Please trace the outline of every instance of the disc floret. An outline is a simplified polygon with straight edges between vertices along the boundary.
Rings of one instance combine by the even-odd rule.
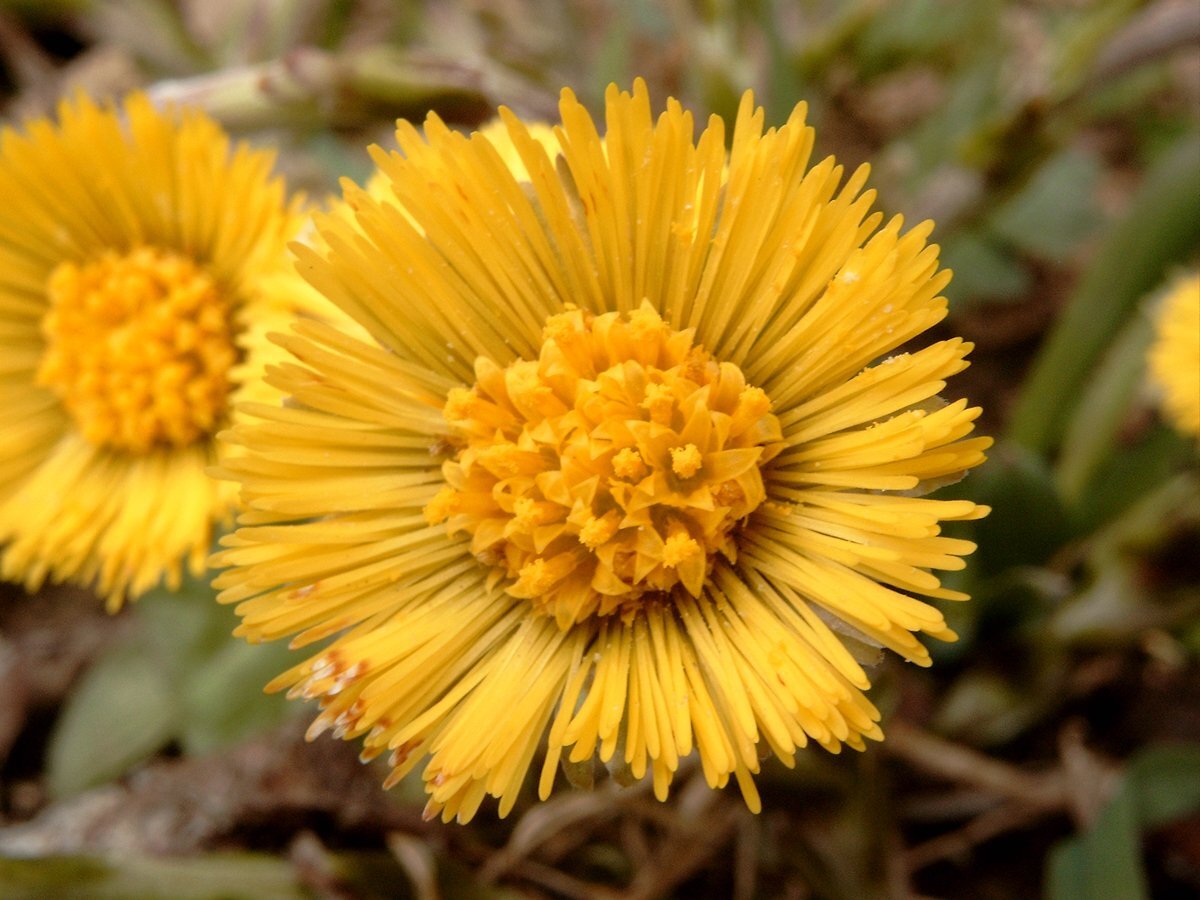
[[[92,444],[126,452],[145,453],[159,446],[186,446],[211,434],[226,411],[231,369],[237,359],[229,303],[208,273],[180,253],[142,246],[127,253],[106,251],[90,262],[64,261],[54,268],[46,282],[49,305],[41,326],[46,345],[37,374],[38,382],[56,393],[84,436]]]
[[[538,360],[519,360],[504,368],[482,357],[475,363],[476,384],[450,392],[443,413],[458,450],[443,466],[445,486],[424,511],[429,521],[471,534],[471,551],[505,579],[509,595],[529,600],[563,627],[595,615],[633,614],[645,603],[679,590],[698,597],[718,553],[735,561],[737,529],[765,499],[762,469],[782,448],[780,425],[763,390],[747,384],[738,366],[716,360],[693,340],[693,330],[673,330],[648,303],[630,314],[608,313],[597,316],[572,308],[547,320]]]

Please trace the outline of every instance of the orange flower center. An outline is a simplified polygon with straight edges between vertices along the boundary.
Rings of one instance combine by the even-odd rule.
[[[747,384],[738,366],[715,360],[692,340],[692,331],[673,331],[649,305],[625,317],[613,312],[596,317],[575,309],[549,318],[538,360],[518,360],[504,369],[483,357],[476,362],[476,385],[451,391],[443,412],[459,451],[442,467],[446,485],[424,510],[429,523],[447,521],[452,532],[466,530],[472,537],[472,552],[509,580],[507,593],[530,601],[565,627],[593,615],[631,614],[650,597],[681,589],[698,596],[717,554],[736,558],[735,530],[765,499],[761,467],[780,450],[781,431],[764,391]]]
[[[52,271],[47,284],[49,307],[41,326],[46,343],[36,380],[56,393],[86,439],[95,445],[142,454],[158,446],[186,446],[211,433],[226,410],[231,370],[237,359],[228,304],[210,275],[184,256],[160,249],[139,248],[123,255],[109,250],[91,263],[62,262]]]

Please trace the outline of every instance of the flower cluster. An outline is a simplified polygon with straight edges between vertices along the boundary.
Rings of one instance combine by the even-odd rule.
[[[115,108],[80,99],[0,139],[0,422],[0,574],[32,587],[64,578],[93,586],[114,607],[160,582],[203,571],[211,540],[239,503],[238,524],[214,559],[221,602],[234,604],[251,642],[293,636],[293,646],[328,643],[268,686],[321,702],[311,732],[363,738],[364,759],[388,753],[392,784],[424,761],[429,814],[468,821],[490,794],[507,814],[539,753],[541,797],[550,793],[560,765],[604,763],[666,795],[683,759],[694,753],[712,787],[736,781],[752,809],[760,805],[753,778],[768,753],[788,764],[811,741],[833,752],[883,737],[866,674],[838,633],[930,663],[920,636],[955,639],[932,600],[962,600],[935,573],[961,568],[973,544],[941,534],[942,524],[985,515],[972,501],[924,497],[980,463],[991,440],[971,434],[980,410],[939,397],[972,348],[959,339],[912,343],[946,315],[945,284],[927,222],[910,229],[873,211],[865,167],[848,175],[831,158],[810,165],[813,137],[800,105],[782,127],[763,130],[763,113],[746,94],[730,135],[716,116],[701,130],[674,100],[655,118],[643,83],[606,95],[604,135],[570,91],[562,92],[560,125],[527,125],[511,114],[468,138],[431,115],[422,131],[400,122],[397,154],[373,149],[378,170],[366,190],[352,186],[295,251],[299,282],[285,250],[306,219],[270,173],[271,156],[231,142],[199,112],[157,110],[140,95]]]
[[[364,758],[388,753],[394,783],[423,762],[430,814],[467,821],[490,794],[506,814],[539,753],[544,798],[561,763],[604,762],[667,792],[682,759],[695,752],[711,786],[736,780],[752,809],[760,806],[753,780],[767,752],[788,763],[811,741],[833,751],[882,737],[866,674],[838,636],[843,631],[928,665],[928,652],[916,635],[954,639],[932,600],[966,599],[940,584],[937,571],[960,569],[973,544],[941,534],[942,522],[975,519],[987,510],[969,501],[922,497],[980,463],[990,439],[970,435],[979,410],[939,398],[948,377],[965,368],[970,345],[958,339],[910,343],[946,315],[945,284],[928,222],[909,229],[873,211],[864,168],[847,175],[831,158],[810,165],[813,136],[800,105],[783,127],[763,130],[763,114],[746,95],[730,135],[715,116],[696,138],[692,116],[672,100],[657,118],[640,81],[631,93],[607,92],[604,135],[569,90],[562,93],[560,125],[537,134],[508,111],[488,133],[462,136],[431,115],[422,131],[400,122],[397,153],[373,152],[379,171],[369,192],[347,185],[344,209],[316,219],[319,240],[297,250],[299,272],[361,327],[361,336],[309,321],[276,340],[293,358],[265,374],[286,404],[248,406],[223,437],[232,449],[218,474],[239,484],[244,512],[216,558],[221,601],[236,604],[248,640],[332,641],[269,686],[322,704],[311,732],[363,738]]]
[[[81,98],[61,104],[56,122],[44,118],[0,134],[0,344],[0,425],[0,574],[35,589],[47,579],[91,584],[114,607],[163,581],[177,585],[185,568],[201,576],[218,525],[230,518],[237,492],[205,474],[221,455],[215,434],[231,421],[237,401],[278,401],[258,373],[279,351],[265,336],[324,303],[305,290],[267,290],[287,264],[286,246],[304,222],[298,203],[286,201],[283,184],[271,176],[272,154],[231,143],[215,123],[196,111],[160,112],[141,94],[114,108]]]

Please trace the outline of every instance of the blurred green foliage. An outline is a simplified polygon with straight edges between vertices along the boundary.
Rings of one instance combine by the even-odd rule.
[[[214,593],[205,582],[189,581],[178,591],[159,589],[141,598],[133,612],[134,628],[114,644],[84,673],[58,718],[50,744],[47,766],[48,789],[59,798],[114,779],[173,742],[186,754],[207,754],[269,728],[298,712],[281,697],[264,695],[262,686],[291,663],[291,656],[284,645],[253,646],[229,637],[238,620],[231,609],[216,604]]]
[[[1088,900],[1099,897],[1119,897],[1125,900],[1137,900],[1151,896],[1141,860],[1141,843],[1145,833],[1200,810],[1200,747],[1183,745],[1165,745],[1143,750],[1130,759],[1121,783],[1092,825],[1084,834],[1059,844],[1050,856],[1047,895],[1051,900]]]

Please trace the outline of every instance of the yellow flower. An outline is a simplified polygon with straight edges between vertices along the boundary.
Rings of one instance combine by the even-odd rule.
[[[518,180],[528,181],[529,177],[519,154],[509,135],[508,129],[498,117],[482,125],[479,131],[491,144],[505,165]],[[379,203],[396,203],[396,197],[391,188],[391,180],[383,169],[375,168],[361,189],[373,200]],[[328,205],[330,214],[342,218],[349,224],[353,225],[355,217],[354,197],[360,195],[354,182],[343,178],[343,186],[347,188],[347,198],[331,197]],[[529,135],[546,149],[552,156],[558,153],[558,144],[552,128],[544,123],[535,122],[525,124]],[[408,222],[419,229],[419,223],[409,215]],[[318,233],[314,245],[319,249],[323,247]]]
[[[364,757],[391,751],[392,784],[426,758],[427,814],[468,821],[488,794],[509,812],[536,752],[545,751],[539,794],[548,795],[561,759],[579,763],[598,758],[666,793],[681,760],[695,750],[711,786],[736,779],[753,810],[761,806],[751,777],[768,751],[789,764],[810,739],[832,751],[882,737],[866,675],[834,631],[856,633],[925,666],[930,656],[912,633],[953,640],[940,612],[920,598],[961,599],[930,571],[960,569],[973,544],[939,535],[941,521],[974,519],[987,511],[968,501],[916,497],[981,462],[988,438],[968,438],[979,410],[937,400],[945,378],[964,368],[969,345],[956,338],[887,356],[945,316],[944,285],[926,223],[908,231],[872,212],[865,167],[847,178],[831,158],[807,168],[814,137],[800,106],[784,127],[763,132],[763,113],[744,97],[727,154],[724,123],[714,116],[696,143],[691,115],[672,100],[656,120],[642,82],[629,94],[608,90],[605,139],[569,90],[562,93],[557,160],[506,110],[502,119],[522,164],[518,179],[486,136],[463,137],[430,116],[422,133],[401,122],[398,154],[374,153],[397,201],[388,205],[350,187],[356,226],[332,216],[317,221],[329,251],[301,251],[300,271],[371,333],[369,344],[319,325],[303,325],[283,341],[298,360],[269,377],[292,401],[230,431],[243,455],[225,464],[248,509],[216,558],[222,602],[239,604],[240,633],[257,642],[295,634],[294,647],[338,635],[326,648],[269,685],[322,703],[311,732],[364,737]]]
[[[1178,431],[1195,436],[1200,435],[1200,272],[1179,278],[1168,291],[1156,318],[1155,338],[1149,350],[1147,359],[1150,376],[1160,395],[1164,415]]]
[[[194,110],[162,115],[141,95],[114,109],[81,97],[60,105],[57,122],[42,118],[0,134],[0,442],[0,574],[35,589],[47,579],[93,584],[113,609],[161,581],[178,584],[185,564],[195,575],[203,572],[216,521],[227,518],[237,491],[205,476],[216,457],[215,431],[228,422],[232,398],[269,397],[264,386],[252,379],[273,349],[264,336],[287,323],[296,298],[264,295],[262,287],[286,262],[285,245],[301,226],[299,211],[285,204],[283,185],[271,177],[272,155],[231,144],[215,123]]]

